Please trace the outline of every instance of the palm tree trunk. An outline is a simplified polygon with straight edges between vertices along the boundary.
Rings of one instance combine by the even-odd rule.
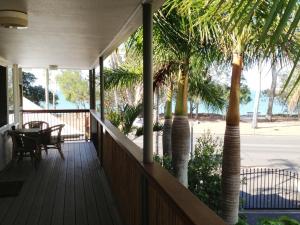
[[[175,114],[172,126],[172,142],[171,140],[172,148],[172,162],[174,170],[174,173],[177,178],[184,186],[188,187],[188,165],[190,142],[190,132],[189,123],[187,115],[187,107],[188,73],[187,75],[188,67],[188,59],[185,64],[181,66],[180,70],[176,100]]]
[[[222,216],[226,223],[230,225],[236,224],[238,221],[239,197],[240,179],[240,131],[239,126],[240,116],[239,112],[240,90],[240,80],[241,76],[243,59],[240,54],[235,53],[233,56],[232,73],[230,94],[229,101],[229,105],[226,118],[226,128],[225,132],[223,152],[222,173]]]
[[[170,82],[169,91],[168,89],[166,102],[165,109],[165,117],[163,131],[163,154],[171,156],[172,154],[171,143],[171,139],[172,121],[172,102],[173,90],[173,86],[172,82]]]
[[[276,87],[277,83],[277,74],[275,62],[273,62],[272,65],[272,70],[271,68],[272,74],[272,80],[270,94],[268,104],[267,114],[266,116],[267,120],[272,121],[272,114],[273,104],[275,96]]]
[[[156,97],[155,104],[155,123],[158,123],[159,121],[159,87],[156,87],[155,96]]]
[[[159,87],[156,87],[156,108],[155,123],[158,124],[159,122]],[[160,132],[156,131],[156,154],[160,153],[159,152],[159,133]]]

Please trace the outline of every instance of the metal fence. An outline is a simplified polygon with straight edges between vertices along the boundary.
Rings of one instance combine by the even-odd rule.
[[[47,122],[51,126],[61,124],[65,125],[62,131],[62,135],[63,139],[67,141],[82,140],[88,140],[90,137],[89,131],[90,125],[90,114],[89,110],[81,109],[75,110],[71,110],[67,109],[65,110],[23,110],[23,124],[32,121],[43,121]]]
[[[287,170],[281,169],[259,168],[253,168],[249,169],[241,169],[241,183],[240,190],[241,208],[248,209],[300,209],[300,178],[298,174],[294,172]]]

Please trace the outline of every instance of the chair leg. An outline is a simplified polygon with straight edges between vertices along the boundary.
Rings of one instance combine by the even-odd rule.
[[[40,156],[36,154],[34,154],[34,166],[37,171],[39,160],[40,162]]]
[[[47,145],[44,145],[44,149],[46,153],[47,156],[48,154],[48,149]]]
[[[56,145],[56,146],[62,159],[65,160],[65,158],[61,148],[61,144],[59,143],[57,144]]]
[[[30,156],[31,162],[35,168],[36,170],[36,160],[34,152],[30,152]]]
[[[23,152],[20,152],[17,160],[18,163],[23,160]]]
[[[42,151],[41,146],[38,146],[36,150],[35,155],[37,160],[41,160],[42,156]]]

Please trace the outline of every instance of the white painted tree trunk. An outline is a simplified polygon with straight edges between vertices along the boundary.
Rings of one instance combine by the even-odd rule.
[[[272,70],[272,81],[270,90],[270,94],[268,104],[267,114],[266,116],[267,120],[272,121],[272,118],[273,104],[276,92],[277,80],[277,71],[275,63],[273,61],[271,72]]]
[[[253,129],[257,128],[257,124],[259,108],[259,104],[261,89],[261,66],[259,63],[258,68],[258,72],[259,70],[258,77],[258,82],[255,96],[254,105],[253,114],[252,123],[252,127]]]
[[[199,104],[200,104],[197,100],[196,107],[196,114],[195,118],[198,119],[199,111]]]
[[[155,91],[156,97],[155,112],[155,123],[158,124],[159,122],[159,87],[156,87],[156,93]],[[159,154],[159,133],[157,130],[156,135],[156,154]]]

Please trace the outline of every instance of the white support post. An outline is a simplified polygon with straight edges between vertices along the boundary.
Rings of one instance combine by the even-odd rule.
[[[152,41],[153,25],[153,21],[152,6],[151,2],[147,2],[143,3],[143,63],[143,102],[144,124],[143,149],[143,163],[153,163],[153,73],[152,75],[153,69],[153,59],[152,61],[153,53]]]
[[[45,95],[45,105],[46,109],[49,109],[49,69],[46,69],[46,74],[45,78],[46,80]]]
[[[14,110],[14,121],[15,123],[19,123],[20,121],[20,98],[19,81],[20,83],[19,75],[19,71],[18,66],[17,64],[13,64],[12,70],[13,78],[13,92]]]
[[[23,111],[22,113],[23,107],[23,73],[22,68],[19,68],[18,71],[18,103],[19,113],[18,118],[19,116],[19,121],[18,121],[20,126],[22,126],[23,122]]]

